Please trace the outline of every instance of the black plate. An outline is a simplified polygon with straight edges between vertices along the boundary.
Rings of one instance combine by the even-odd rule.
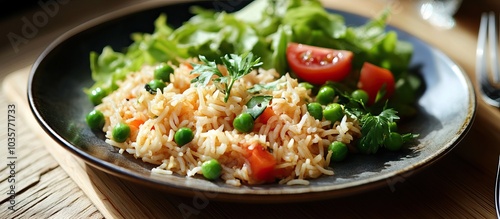
[[[93,107],[82,90],[93,85],[89,65],[89,52],[94,51],[101,51],[104,46],[111,45],[115,50],[119,50],[131,44],[130,34],[134,32],[153,32],[153,21],[162,13],[167,13],[169,22],[172,26],[178,26],[190,17],[189,7],[195,4],[208,8],[231,11],[237,10],[249,2],[243,1],[232,6],[229,2],[214,2],[210,1],[183,3],[161,2],[154,1],[137,5],[105,16],[82,25],[57,39],[46,49],[33,66],[30,76],[28,88],[28,99],[33,113],[43,129],[63,147],[84,160],[88,164],[108,173],[154,188],[181,195],[193,195],[197,191],[210,192],[213,199],[249,202],[286,202],[338,197],[368,190],[377,187],[386,186],[391,187],[448,153],[465,134],[471,125],[476,107],[476,103],[474,91],[468,78],[461,68],[441,52],[418,39],[393,27],[387,27],[397,31],[401,39],[411,42],[415,49],[411,68],[419,68],[427,87],[418,102],[420,113],[417,118],[410,121],[402,128],[415,133],[420,133],[418,144],[403,153],[380,153],[374,156],[357,155],[350,157],[348,161],[334,166],[335,175],[311,180],[311,184],[307,186],[268,185],[233,187],[220,182],[212,182],[197,178],[189,178],[177,176],[160,176],[151,174],[152,165],[146,164],[128,155],[118,153],[117,149],[105,143],[103,136],[91,131],[85,123],[85,116]],[[344,12],[331,10],[344,15],[347,25],[360,25],[366,22],[368,18]]]

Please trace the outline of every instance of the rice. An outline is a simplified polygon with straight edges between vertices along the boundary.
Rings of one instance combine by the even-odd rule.
[[[117,90],[103,99],[102,103],[95,107],[105,115],[106,120],[103,129],[108,143],[119,148],[119,152],[133,154],[137,159],[157,165],[151,172],[157,174],[175,174],[188,177],[194,177],[201,174],[201,165],[212,158],[217,159],[222,166],[221,179],[230,185],[237,186],[244,184],[258,184],[265,183],[254,178],[250,166],[245,155],[255,141],[270,151],[277,163],[276,169],[281,170],[279,184],[294,185],[308,185],[309,180],[325,175],[334,175],[333,169],[329,168],[331,153],[326,149],[331,142],[340,141],[349,145],[360,133],[359,123],[354,119],[344,115],[341,121],[334,124],[328,121],[320,121],[315,119],[308,113],[306,104],[313,100],[309,91],[298,85],[298,81],[287,74],[280,77],[275,70],[255,70],[235,83],[227,103],[223,101],[224,95],[211,82],[206,86],[198,86],[190,82],[196,75],[191,73],[190,65],[174,66],[174,73],[170,77],[171,82],[160,92],[151,95],[143,86],[153,79],[154,66],[144,66],[140,71],[130,74],[121,82]],[[257,84],[268,83],[279,79],[279,89],[261,91],[261,95],[269,95],[273,97],[270,105],[275,114],[265,124],[256,120],[253,132],[246,134],[240,133],[232,127],[232,122],[236,116],[247,110],[246,103],[252,96],[247,90]],[[112,140],[112,129],[117,123],[138,124],[133,121],[140,121],[138,126],[131,125],[131,133],[128,139],[121,144]],[[180,147],[173,141],[175,132],[182,127],[190,128],[194,134],[194,139],[186,145]]]

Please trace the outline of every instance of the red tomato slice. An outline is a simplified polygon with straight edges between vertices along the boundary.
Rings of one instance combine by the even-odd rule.
[[[383,87],[385,94],[382,99],[387,99],[391,97],[394,92],[395,88],[395,80],[393,74],[387,69],[365,62],[362,67],[360,73],[360,78],[358,84],[358,88],[363,90],[367,92],[369,99],[368,104],[373,104],[375,101],[378,93]]]
[[[275,178],[275,173],[276,161],[273,155],[266,150],[265,150],[263,146],[258,143],[254,143],[255,145],[253,149],[249,150],[249,154],[247,158],[248,162],[249,162],[252,173],[253,178],[260,181],[272,182]]]
[[[319,85],[329,81],[335,81],[337,82],[342,80],[351,72],[352,66],[353,53],[351,51],[341,50],[337,50],[295,43],[292,42],[288,44],[286,55],[290,67],[298,77],[310,83]]]

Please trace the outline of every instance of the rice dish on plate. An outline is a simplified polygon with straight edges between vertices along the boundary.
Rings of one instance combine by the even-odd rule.
[[[172,65],[175,73],[170,74],[170,82],[159,92],[151,93],[143,86],[153,79],[155,66],[144,66],[140,71],[129,74],[125,80],[119,82],[119,88],[109,95],[103,98],[102,103],[94,107],[105,115],[104,131],[106,136],[106,142],[119,148],[120,153],[128,153],[143,161],[159,165],[151,171],[155,174],[175,174],[188,177],[202,176],[202,163],[216,158],[222,168],[220,178],[230,185],[239,186],[243,184],[255,185],[266,182],[254,176],[248,162],[248,153],[256,147],[260,147],[269,152],[276,160],[275,171],[276,180],[281,184],[292,185],[296,184],[307,185],[309,180],[325,175],[334,175],[334,170],[329,167],[332,154],[327,148],[333,141],[339,141],[348,145],[361,135],[359,121],[346,115],[341,120],[333,123],[327,120],[317,120],[307,111],[307,103],[312,102],[311,90],[299,86],[299,82],[288,74],[282,76],[274,70],[257,69],[235,82],[228,100],[224,102],[224,95],[212,81],[203,87],[190,82],[196,77],[189,62],[183,62],[177,66]],[[252,132],[242,133],[233,128],[233,120],[240,114],[248,110],[246,104],[252,97],[248,89],[258,84],[272,83],[277,83],[277,89],[263,90],[259,94],[272,96],[269,106],[275,113],[266,120],[256,119]],[[128,124],[131,130],[128,138],[123,142],[113,141],[112,130],[120,122]],[[190,128],[195,136],[189,143],[179,146],[174,140],[175,132],[182,128]],[[225,67],[220,67],[223,73]]]

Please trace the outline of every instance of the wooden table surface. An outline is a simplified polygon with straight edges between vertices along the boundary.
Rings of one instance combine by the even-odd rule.
[[[500,111],[488,105],[478,98],[477,114],[471,130],[452,152],[423,171],[403,178],[397,184],[339,199],[283,204],[251,204],[222,202],[207,199],[208,195],[192,197],[179,197],[142,187],[107,174],[86,165],[63,149],[47,136],[33,118],[26,101],[26,89],[29,68],[40,53],[53,39],[83,22],[118,9],[138,3],[138,0],[84,1],[61,1],[52,0],[39,2],[53,3],[50,10],[39,5],[0,18],[0,78],[3,82],[0,93],[1,115],[0,141],[3,148],[0,152],[1,165],[0,170],[0,218],[217,218],[277,218],[292,217],[323,218],[327,217],[358,218],[496,218],[493,198],[495,173],[500,151]],[[324,3],[332,7],[372,17],[389,3],[396,9],[390,23],[437,47],[460,65],[468,74],[474,84],[475,50],[480,13],[500,8],[499,4],[492,0],[475,1],[465,0],[457,15],[457,26],[446,30],[433,27],[417,16],[413,1],[383,0],[328,0]],[[31,19],[42,16],[42,12],[46,14],[46,20],[41,20],[35,32],[28,33],[22,26]],[[9,148],[8,122],[14,123],[16,139],[14,147]],[[13,42],[9,40],[13,34],[22,37],[23,41]],[[15,108],[15,114],[7,110]]]

